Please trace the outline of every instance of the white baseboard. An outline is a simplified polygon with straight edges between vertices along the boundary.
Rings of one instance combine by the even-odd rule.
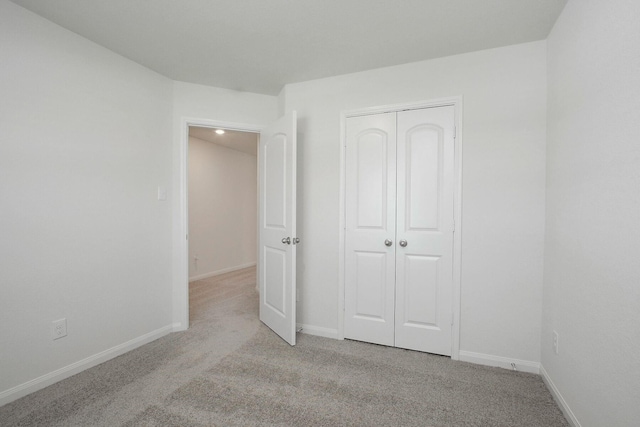
[[[171,325],[172,330],[170,331],[173,332],[179,332],[186,331],[188,328],[181,322],[176,322]]]
[[[464,351],[459,351],[459,360],[461,361],[495,367],[499,367],[511,370],[513,369],[512,363],[516,365],[516,370],[529,373],[539,374],[540,370],[540,364],[537,362],[528,361],[524,360],[507,358],[503,357],[479,353]]]
[[[338,333],[337,329],[326,328],[320,327],[304,324],[298,324],[296,329],[302,333],[323,337],[335,339],[338,339]]]
[[[541,364],[540,369],[542,378],[544,382],[562,411],[570,425],[573,427],[581,427],[581,425],[565,400],[555,385],[542,365]]]
[[[202,274],[195,276],[189,277],[189,282],[206,279],[207,278],[212,277],[231,272],[251,267],[256,266],[256,262],[251,262],[253,263],[248,263],[244,264],[223,269],[218,270],[211,272]]]
[[[102,363],[166,335],[173,331],[173,325],[169,325],[156,330],[101,352],[39,377],[4,391],[0,392],[0,406],[4,405],[36,391],[41,389]]]

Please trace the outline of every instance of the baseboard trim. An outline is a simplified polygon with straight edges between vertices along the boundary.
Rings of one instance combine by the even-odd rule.
[[[176,322],[171,325],[171,329],[172,328],[171,332],[180,332],[185,331],[189,328],[182,325],[184,324],[180,322]]]
[[[189,277],[189,283],[197,280],[201,280],[212,277],[235,271],[247,268],[256,266],[256,262],[251,262],[253,263],[248,263],[219,270],[191,277]]]
[[[0,407],[36,391],[46,387],[104,362],[164,336],[172,332],[174,327],[173,325],[169,325],[156,330],[86,358],[54,371],[11,388],[0,393]]]
[[[297,330],[302,333],[323,337],[335,339],[338,339],[338,333],[337,329],[326,328],[314,326],[306,324],[297,324]]]
[[[540,370],[540,363],[536,362],[491,355],[465,351],[459,351],[459,360],[461,361],[483,365],[503,368],[511,370],[513,369],[512,363],[516,365],[516,370],[529,373],[539,374]]]
[[[568,422],[573,427],[581,427],[581,425],[577,418],[570,408],[566,401],[558,389],[555,385],[546,371],[542,365],[540,367],[540,373],[542,377],[543,381],[551,393],[554,399],[559,406]]]

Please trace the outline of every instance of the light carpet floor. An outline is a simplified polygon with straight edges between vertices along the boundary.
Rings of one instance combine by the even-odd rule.
[[[192,283],[190,288],[191,328],[187,331],[170,335],[0,408],[0,425],[7,426],[392,426],[567,426],[566,421],[539,376],[453,361],[445,357],[351,341],[338,341],[298,333],[298,344],[292,348],[259,322],[254,268],[240,271]]]

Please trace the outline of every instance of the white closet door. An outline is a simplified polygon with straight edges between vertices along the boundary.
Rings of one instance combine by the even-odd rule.
[[[395,248],[396,208],[396,113],[348,118],[346,124],[346,189],[345,282],[345,317],[344,332],[346,338],[393,346],[394,339]]]
[[[395,333],[395,346],[404,348],[451,356],[453,246],[454,150],[454,106],[398,112],[397,118],[398,134],[397,149],[397,229]]]

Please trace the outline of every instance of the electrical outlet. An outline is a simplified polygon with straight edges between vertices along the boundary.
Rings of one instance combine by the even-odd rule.
[[[553,334],[553,348],[556,355],[560,354],[559,353],[559,336],[558,334],[554,329]]]
[[[54,340],[67,336],[67,322],[66,318],[62,318],[64,319],[57,320],[52,322],[52,339]]]

